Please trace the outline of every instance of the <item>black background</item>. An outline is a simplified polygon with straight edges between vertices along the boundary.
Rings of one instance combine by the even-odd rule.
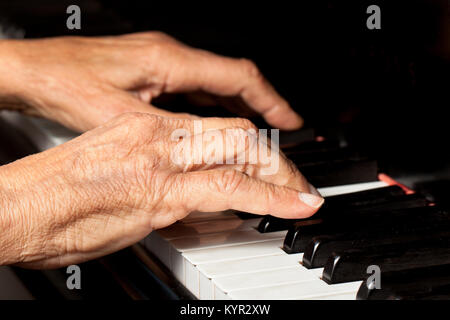
[[[447,110],[449,106],[450,10],[449,0],[407,1],[273,1],[269,2],[237,1],[182,2],[168,1],[112,1],[90,0],[83,1],[47,0],[41,1],[17,0],[13,1],[0,1],[0,14],[9,22],[25,30],[27,38],[64,35],[106,35],[148,30],[161,30],[191,45],[229,56],[244,57],[254,60],[277,89],[307,121],[307,125],[322,127],[344,125],[349,131],[349,139],[378,158],[383,169],[394,176],[405,178],[407,182],[449,178],[448,159],[449,135]],[[67,30],[66,25],[66,7],[71,4],[79,4],[82,12],[81,30]],[[366,7],[375,3],[381,7],[381,30],[368,30],[366,26]],[[207,114],[227,115],[221,108],[194,111]]]

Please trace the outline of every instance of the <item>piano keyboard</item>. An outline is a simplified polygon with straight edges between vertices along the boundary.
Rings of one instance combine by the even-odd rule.
[[[423,299],[450,298],[450,228],[449,213],[430,203],[421,194],[411,194],[399,186],[378,179],[376,162],[332,140],[325,140],[322,146],[319,141],[307,141],[297,146],[291,146],[284,150],[326,199],[325,204],[314,217],[301,220],[285,220],[268,216],[256,216],[233,211],[204,213],[195,212],[178,222],[164,229],[154,231],[139,243],[163,263],[177,280],[199,299],[239,300],[270,299],[403,299],[418,298]],[[41,150],[65,141],[73,136],[69,132],[45,125],[45,120],[27,120],[27,125],[40,134],[31,134],[30,138]],[[368,265],[378,265],[381,270],[382,289],[377,289],[366,283]]]
[[[288,254],[282,248],[288,230],[264,233],[257,231],[258,225],[263,221],[263,217],[244,220],[232,213],[194,213],[185,219],[165,229],[152,232],[144,241],[144,246],[162,261],[182,284],[199,299],[349,299],[354,299],[361,281],[330,286],[321,280],[322,269],[308,269],[301,265],[303,253]],[[383,181],[373,182],[318,189],[324,197],[378,188],[388,186]]]

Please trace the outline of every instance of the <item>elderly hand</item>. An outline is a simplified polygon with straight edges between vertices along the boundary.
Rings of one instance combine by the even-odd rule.
[[[263,116],[270,125],[282,129],[296,129],[302,126],[303,120],[291,109],[289,105],[262,76],[255,64],[248,60],[228,58],[205,51],[189,47],[158,31],[118,36],[85,38],[81,37],[68,37],[33,40],[5,40],[0,42],[0,51],[2,63],[0,67],[0,94],[3,98],[3,104],[10,108],[19,109],[26,113],[49,118],[78,131],[85,131],[93,128],[124,112],[144,112],[180,118],[191,118],[186,114],[174,114],[157,108],[151,105],[152,99],[163,93],[202,92],[220,97],[235,96],[242,98],[246,105]]]
[[[27,157],[0,168],[0,264],[17,264],[24,267],[41,268],[56,267],[77,263],[113,252],[139,241],[153,230],[167,226],[195,211],[216,211],[235,209],[263,215],[267,214],[287,218],[299,218],[311,216],[324,202],[291,162],[275,149],[260,150],[268,146],[253,134],[254,127],[248,120],[209,118],[201,120],[174,119],[143,113],[125,113],[69,142],[41,153]],[[252,160],[250,155],[269,154],[270,162],[276,162],[275,170],[267,170],[272,164],[259,158]]]

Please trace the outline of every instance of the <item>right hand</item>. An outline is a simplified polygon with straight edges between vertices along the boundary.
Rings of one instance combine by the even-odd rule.
[[[179,128],[193,134],[195,120],[166,118],[144,113],[126,113],[99,127],[86,133],[67,143],[41,153],[20,160],[1,168],[2,177],[11,177],[10,181],[0,180],[5,195],[15,200],[9,203],[6,219],[8,227],[1,231],[0,252],[10,252],[9,259],[7,254],[0,258],[0,262],[35,268],[58,267],[84,261],[116,251],[137,242],[153,230],[165,227],[185,217],[192,211],[218,211],[234,209],[262,215],[268,214],[285,218],[303,218],[313,215],[323,202],[296,168],[283,154],[271,151],[279,162],[279,171],[264,175],[264,168],[268,166],[260,162],[251,163],[247,156],[244,164],[207,164],[206,158],[202,158],[202,163],[192,164],[192,158],[182,165],[174,163],[171,155],[181,142],[196,149],[201,147],[205,150],[218,143],[206,141],[196,144],[195,136],[186,136],[178,141],[171,139],[172,133]],[[245,143],[239,148],[234,149],[233,158],[241,155],[251,149],[254,137],[245,135],[246,130],[254,128],[249,120],[209,118],[201,120],[204,134],[213,132],[223,134],[225,146],[229,144],[230,134],[237,134]]]
[[[0,109],[3,105],[11,109],[17,109],[26,113],[51,119],[80,132],[92,129],[122,113],[131,112],[142,112],[177,118],[184,117],[190,119],[193,115],[172,113],[153,106],[153,99],[163,94],[180,93],[194,95],[197,103],[210,105],[219,100],[229,107],[238,108],[238,112],[249,109],[262,115],[268,123],[277,128],[288,130],[297,129],[303,125],[303,120],[277,92],[261,73],[254,63],[248,60],[224,57],[202,50],[190,47],[165,34],[158,32],[145,32],[119,36],[97,37],[61,37],[27,40],[0,40],[0,101]]]

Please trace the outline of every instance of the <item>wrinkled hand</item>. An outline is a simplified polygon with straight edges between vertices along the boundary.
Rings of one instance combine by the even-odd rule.
[[[266,174],[267,162],[249,160],[248,154],[252,153],[259,137],[247,134],[249,129],[255,129],[249,120],[209,118],[201,120],[202,132],[196,134],[194,120],[174,119],[141,113],[126,113],[99,127],[90,131],[67,143],[41,153],[22,159],[3,167],[0,172],[1,196],[11,199],[0,216],[1,252],[10,252],[9,258],[0,255],[0,263],[15,263],[27,267],[56,267],[80,262],[113,252],[139,241],[153,230],[167,226],[195,211],[207,212],[234,209],[263,215],[267,214],[288,218],[298,218],[311,216],[323,202],[294,165],[273,147],[270,152],[274,160],[279,161],[278,171]],[[228,152],[204,152],[200,162],[195,162],[185,156],[183,163],[176,163],[174,153],[190,146],[194,150],[210,150],[218,145],[218,141],[204,138],[212,133],[221,139]],[[244,144],[232,148],[231,155],[228,147],[236,137]],[[226,164],[227,160],[239,158],[242,154],[242,164]],[[181,130],[188,133],[183,135],[173,135]]]
[[[296,129],[302,126],[303,121],[277,93],[261,74],[255,64],[248,60],[228,58],[205,51],[189,47],[158,31],[119,36],[85,38],[81,37],[68,37],[33,40],[10,40],[0,42],[0,51],[3,55],[0,69],[1,95],[9,97],[10,106],[30,114],[42,116],[59,122],[66,126],[79,131],[89,130],[124,112],[146,112],[167,116],[190,118],[189,114],[174,114],[157,108],[151,105],[153,99],[163,93],[200,92],[211,94],[220,97],[239,97],[253,110],[263,115],[268,123],[281,129]]]

